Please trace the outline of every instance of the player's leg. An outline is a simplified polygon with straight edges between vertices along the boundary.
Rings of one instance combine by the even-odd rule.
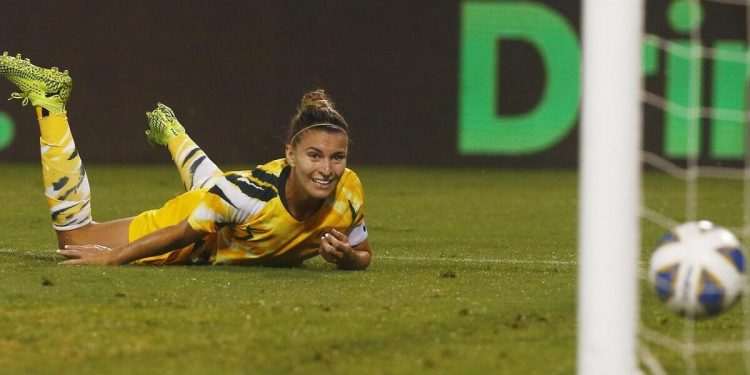
[[[217,178],[223,175],[222,171],[212,162],[198,145],[187,135],[171,109],[159,102],[156,109],[146,113],[149,128],[146,132],[148,142],[155,146],[166,146],[170,153],[175,164],[179,171],[184,187],[188,191],[212,186]]]
[[[72,244],[100,244],[110,247],[120,246],[127,243],[127,219],[110,223],[93,224],[91,214],[91,198],[88,178],[80,156],[77,151],[69,126],[65,106],[72,89],[72,81],[66,71],[60,73],[56,68],[44,69],[32,65],[29,60],[23,60],[20,55],[12,57],[4,53],[0,58],[0,73],[19,88],[21,92],[12,94],[12,98],[22,99],[24,105],[29,102],[36,107],[40,131],[40,143],[44,193],[48,204],[53,225],[58,234],[59,245]]]
[[[60,231],[69,231],[82,227],[91,222],[90,189],[86,172],[80,156],[77,151],[68,123],[66,113],[61,113],[38,118],[41,136],[40,141],[41,158],[44,192],[49,207],[54,229]]]
[[[65,112],[41,117],[41,107],[36,107],[39,115],[41,158],[44,192],[50,211],[53,227],[57,233],[59,247],[76,244],[96,244],[114,248],[128,244],[128,227],[131,219],[124,219],[103,223],[96,223],[92,221],[90,189],[86,171],[73,139]]]

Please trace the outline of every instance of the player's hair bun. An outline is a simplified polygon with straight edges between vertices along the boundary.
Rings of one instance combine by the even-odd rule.
[[[303,95],[296,113],[290,122],[287,143],[292,144],[296,144],[301,138],[302,133],[305,133],[311,126],[319,124],[328,124],[333,126],[322,126],[313,128],[328,131],[343,131],[347,133],[349,129],[348,124],[342,115],[335,109],[335,105],[333,101],[323,89],[316,89]]]
[[[332,100],[331,100],[323,89],[316,89],[318,90],[311,91],[303,95],[300,103],[299,110],[303,112],[311,109],[324,110],[328,109],[331,110],[335,110],[335,106]]]

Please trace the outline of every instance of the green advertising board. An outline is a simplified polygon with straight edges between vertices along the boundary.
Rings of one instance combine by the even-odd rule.
[[[579,37],[570,21],[558,11],[542,2],[488,1],[470,1],[462,4],[459,85],[458,149],[462,155],[487,155],[510,156],[543,152],[558,143],[576,126],[580,97],[580,69],[581,65]],[[663,36],[645,37],[643,70],[645,79],[655,78],[662,83],[661,103],[663,119],[648,118],[645,124],[647,135],[655,132],[648,127],[663,126],[661,153],[670,158],[698,157],[704,149],[712,159],[742,159],[744,155],[746,91],[748,72],[745,43],[740,40],[713,40],[709,49],[700,45],[706,41],[691,42],[689,36],[697,30],[710,33],[711,27],[704,27],[705,19],[703,5],[683,0],[669,2],[662,15],[670,29],[660,33],[684,35],[689,38],[668,39]],[[500,95],[514,95],[514,92],[500,92],[496,83],[504,78],[497,76],[497,66],[504,57],[496,47],[506,41],[522,41],[537,49],[544,70],[545,82],[538,104],[523,114],[499,115],[496,106]],[[712,69],[706,81],[704,62],[710,56]],[[705,121],[708,129],[706,138],[701,128]],[[711,103],[705,103],[707,89],[710,93]]]

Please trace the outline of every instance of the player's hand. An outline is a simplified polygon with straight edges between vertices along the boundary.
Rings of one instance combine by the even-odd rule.
[[[338,264],[346,263],[355,257],[354,250],[350,245],[348,241],[348,237],[343,233],[339,232],[335,228],[330,231],[325,233],[321,238],[321,244],[319,250],[320,255],[327,261],[331,263]]]
[[[111,264],[114,255],[112,249],[101,245],[66,245],[64,249],[57,250],[57,253],[67,258],[68,259],[60,263],[62,264],[76,265],[77,264],[88,265],[101,264]]]

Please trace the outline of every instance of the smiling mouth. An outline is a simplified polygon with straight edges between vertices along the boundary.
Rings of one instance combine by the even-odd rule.
[[[315,184],[323,187],[327,187],[331,185],[333,181],[333,180],[316,179],[312,179],[312,180]]]

